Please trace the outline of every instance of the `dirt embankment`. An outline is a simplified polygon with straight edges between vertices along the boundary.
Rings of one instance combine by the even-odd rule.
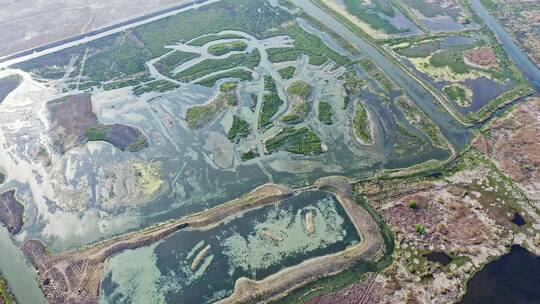
[[[333,193],[345,210],[361,238],[361,243],[351,246],[340,252],[307,260],[297,265],[282,270],[261,280],[257,281],[243,277],[237,280],[233,294],[229,297],[218,302],[219,304],[232,303],[270,302],[281,298],[291,291],[297,288],[323,277],[338,273],[351,266],[359,260],[371,261],[379,257],[385,248],[383,239],[379,228],[369,213],[362,207],[356,203],[352,195],[352,189],[347,179],[340,177],[327,177],[319,180],[316,185],[319,189]]]
[[[141,231],[127,234],[92,245],[82,249],[54,254],[49,253],[40,241],[32,240],[25,243],[22,247],[22,251],[29,259],[38,272],[38,278],[40,286],[46,298],[52,303],[94,304],[98,302],[100,286],[104,271],[106,260],[113,255],[128,249],[134,249],[152,244],[167,237],[177,231],[188,226],[193,229],[209,229],[218,225],[225,219],[264,205],[273,203],[290,196],[294,193],[292,189],[272,184],[268,184],[260,187],[238,199],[229,202],[206,211],[157,225]]]
[[[23,205],[19,203],[15,197],[15,190],[11,190],[0,194],[0,223],[5,225],[7,228],[9,233],[12,235],[19,233],[23,225],[23,215],[24,209]]]

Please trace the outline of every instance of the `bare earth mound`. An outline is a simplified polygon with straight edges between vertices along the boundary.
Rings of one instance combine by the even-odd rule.
[[[8,228],[9,233],[13,235],[19,233],[22,227],[23,223],[23,215],[24,207],[16,200],[15,195],[15,190],[11,190],[0,194],[0,223],[4,224]]]

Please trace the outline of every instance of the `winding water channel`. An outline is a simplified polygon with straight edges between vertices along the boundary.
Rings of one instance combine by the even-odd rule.
[[[513,40],[511,36],[505,31],[503,27],[495,18],[490,15],[482,5],[479,0],[470,0],[470,4],[474,11],[485,23],[488,27],[496,36],[499,42],[507,54],[514,63],[522,72],[531,85],[535,88],[536,91],[540,91],[540,70],[519,47]]]
[[[330,27],[359,48],[361,52],[374,61],[394,82],[410,96],[423,111],[439,125],[442,131],[457,149],[462,149],[467,145],[470,139],[470,131],[455,121],[450,115],[439,111],[439,107],[433,99],[432,95],[422,88],[420,84],[368,42],[353,32],[340,22],[320,8],[308,0],[293,0],[294,4],[302,8],[308,14]]]

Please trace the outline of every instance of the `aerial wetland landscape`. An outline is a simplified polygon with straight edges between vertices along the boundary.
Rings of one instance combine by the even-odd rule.
[[[535,1],[471,0],[217,0],[147,2],[115,15],[112,11],[95,20],[101,6],[93,6],[89,23],[82,27],[67,16],[78,0],[57,2],[67,9],[46,29],[52,3],[37,5],[32,12],[18,11],[2,26],[7,31],[26,18],[38,18],[39,29],[18,28],[5,36],[14,42],[1,48],[0,67],[0,304],[15,303],[462,303],[540,303],[540,31],[540,4]],[[72,22],[73,28],[63,31],[51,27]],[[129,4],[111,1],[116,10]],[[11,3],[0,16],[15,8]]]

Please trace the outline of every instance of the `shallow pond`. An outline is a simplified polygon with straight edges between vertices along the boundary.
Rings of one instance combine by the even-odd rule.
[[[540,299],[540,257],[533,255],[524,248],[514,245],[510,252],[499,259],[488,264],[467,283],[467,291],[462,299],[461,304],[506,304],[511,303],[528,304],[539,303]]]
[[[452,258],[445,253],[443,252],[431,252],[429,253],[424,255],[428,261],[435,262],[436,262],[444,266],[446,266],[452,262]]]
[[[22,78],[21,80],[19,76],[7,76],[9,77],[1,78],[0,81],[0,103],[14,90],[20,85]]]
[[[321,191],[307,191],[274,205],[270,205],[251,211],[207,231],[199,231],[187,230],[179,232],[159,243],[152,246],[122,253],[114,257],[108,262],[107,271],[102,287],[103,293],[102,303],[185,303],[208,303],[227,296],[232,293],[236,279],[243,276],[255,279],[261,279],[284,268],[295,265],[307,259],[341,251],[350,245],[360,241],[358,234],[342,208],[332,195]],[[313,215],[314,232],[310,233],[305,225],[308,212]],[[195,268],[192,263],[196,256],[209,245],[207,253]]]

